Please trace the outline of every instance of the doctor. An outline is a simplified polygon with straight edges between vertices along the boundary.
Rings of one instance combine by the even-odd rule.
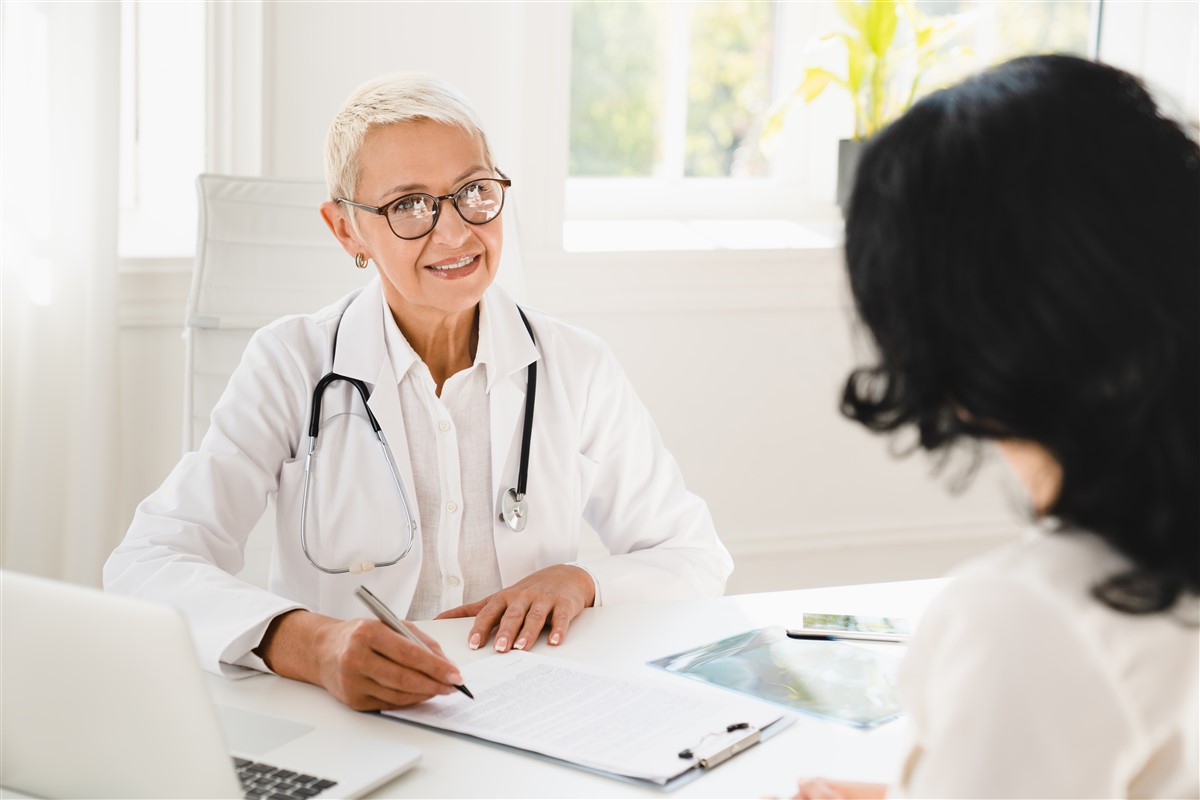
[[[206,667],[229,675],[264,669],[319,685],[356,710],[399,707],[452,691],[463,679],[431,639],[432,655],[366,616],[352,593],[364,584],[407,620],[474,616],[467,643],[501,650],[530,648],[547,627],[549,645],[559,644],[583,607],[721,594],[732,566],[703,501],[685,488],[681,473],[613,355],[597,337],[515,303],[493,280],[502,264],[502,208],[511,182],[497,167],[476,115],[455,91],[428,76],[396,73],[360,86],[335,117],[327,139],[326,166],[330,196],[320,213],[355,265],[378,272],[368,285],[316,314],[284,318],[256,332],[218,405],[199,451],[185,455],[161,487],[139,506],[129,532],[104,567],[107,589],[172,604],[188,615]],[[274,494],[279,514],[268,591],[238,580],[246,538]],[[611,555],[576,562],[583,519],[597,531]]]

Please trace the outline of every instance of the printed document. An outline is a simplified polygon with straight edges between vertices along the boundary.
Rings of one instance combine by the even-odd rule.
[[[593,769],[663,784],[696,766],[698,759],[718,752],[751,732],[760,731],[788,715],[776,706],[722,690],[639,672],[620,673],[562,659],[517,650],[472,661],[461,669],[465,681],[477,698],[473,701],[460,693],[440,696],[413,707],[383,713],[387,715],[508,745]],[[681,751],[691,751],[691,758],[680,757]],[[741,726],[731,733],[729,726]]]

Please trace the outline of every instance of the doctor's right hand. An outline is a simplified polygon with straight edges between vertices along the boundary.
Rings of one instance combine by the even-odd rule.
[[[431,647],[431,654],[376,620],[339,620],[304,610],[292,610],[273,620],[257,651],[271,670],[280,675],[322,686],[341,702],[356,710],[382,710],[411,705],[441,694],[452,694],[463,680],[456,666],[446,658],[438,643],[414,627],[414,632]]]

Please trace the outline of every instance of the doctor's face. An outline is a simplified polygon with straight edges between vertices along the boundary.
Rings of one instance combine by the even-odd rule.
[[[355,242],[342,241],[344,246],[355,244],[363,254],[374,261],[381,275],[384,294],[395,316],[412,324],[472,312],[498,270],[504,230],[499,216],[486,224],[467,224],[450,199],[443,199],[435,228],[417,240],[397,238],[385,217],[356,209],[359,235],[343,229]],[[353,200],[373,206],[384,206],[402,196],[417,193],[440,197],[457,192],[473,180],[499,177],[489,165],[480,139],[469,131],[424,120],[369,129],[360,150],[361,177]]]

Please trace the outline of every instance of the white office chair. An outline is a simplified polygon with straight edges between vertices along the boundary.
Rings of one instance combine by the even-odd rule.
[[[206,174],[198,176],[199,210],[198,246],[184,329],[185,357],[183,451],[196,450],[208,428],[211,413],[254,330],[284,315],[316,311],[366,283],[376,270],[357,270],[320,218],[318,205],[329,197],[324,182],[238,177]],[[250,536],[241,577],[265,587],[275,518],[273,501]],[[516,215],[511,195],[504,208],[505,244],[500,280],[514,297],[522,299],[524,290]]]

